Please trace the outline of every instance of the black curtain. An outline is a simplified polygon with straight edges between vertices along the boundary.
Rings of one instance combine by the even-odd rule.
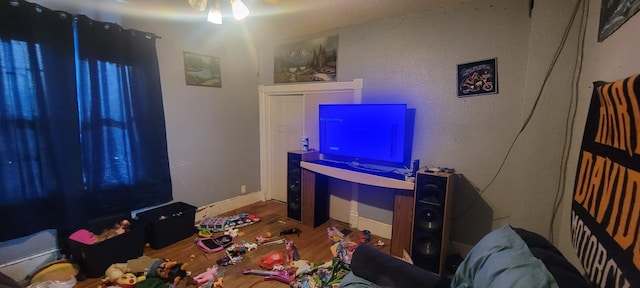
[[[83,162],[86,190],[85,201],[92,209],[91,218],[99,217],[164,203],[172,200],[163,105],[159,70],[155,45],[157,37],[151,33],[124,29],[117,24],[93,21],[85,16],[78,16],[76,21],[78,61],[77,75]]]
[[[134,30],[125,30],[116,24],[93,21],[84,16],[74,16],[64,12],[51,10],[22,0],[0,0],[0,222],[0,242],[31,234],[46,229],[80,227],[90,219],[129,211],[172,201],[162,97],[155,44],[156,37],[152,34]]]
[[[48,228],[52,228],[61,223],[72,223],[74,218],[71,212],[78,207],[78,198],[83,190],[80,149],[75,81],[75,69],[73,43],[73,16],[63,12],[57,12],[26,2],[1,0],[0,6],[0,184],[0,237],[0,241],[30,234]]]

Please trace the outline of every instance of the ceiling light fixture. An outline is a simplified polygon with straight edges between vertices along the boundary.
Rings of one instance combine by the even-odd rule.
[[[195,9],[199,11],[205,11],[208,6],[207,21],[217,24],[222,24],[222,13],[221,9],[220,0],[214,0],[210,1],[204,0],[188,0],[190,6]],[[242,20],[248,16],[250,12],[247,6],[240,0],[230,0],[232,10],[235,20]]]
[[[222,14],[221,12],[219,0],[215,0],[213,5],[212,6],[209,10],[207,18],[207,22],[208,21],[215,24],[222,24]]]
[[[240,0],[230,0],[231,2],[233,14],[235,19],[237,20],[241,20],[245,18],[249,15],[249,10],[247,6]]]

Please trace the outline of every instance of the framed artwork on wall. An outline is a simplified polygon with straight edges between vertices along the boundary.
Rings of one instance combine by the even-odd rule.
[[[498,88],[496,58],[490,59],[470,63],[460,64],[457,67],[457,93],[458,97],[463,97],[487,94],[494,94],[498,93]]]
[[[338,35],[330,36],[292,43],[280,45],[275,49],[274,62],[274,83],[310,82],[315,81],[336,81],[337,69],[337,59]]]
[[[221,82],[220,59],[217,57],[209,56],[188,52],[183,52],[184,56],[185,78],[186,85],[204,86],[221,88]]]
[[[601,4],[600,17],[598,36],[598,43],[603,41],[620,27],[630,18],[640,10],[640,0],[602,0]]]

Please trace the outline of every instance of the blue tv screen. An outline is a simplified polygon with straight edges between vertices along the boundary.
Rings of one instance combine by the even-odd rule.
[[[369,164],[398,167],[410,167],[413,133],[413,125],[415,114],[415,109],[408,109],[406,104],[320,104],[319,109],[319,148],[325,159],[347,162],[355,162],[361,164]]]

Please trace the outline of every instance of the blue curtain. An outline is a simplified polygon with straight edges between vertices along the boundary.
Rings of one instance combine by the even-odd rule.
[[[158,63],[155,45],[157,36],[145,32],[123,29],[117,24],[93,21],[85,16],[78,16],[76,23],[77,30],[76,39],[78,58],[76,74],[78,83],[78,96],[83,165],[85,186],[89,195],[87,201],[97,214],[91,215],[92,218],[164,203],[171,200],[171,180],[169,174],[169,161],[167,151],[164,115]]]
[[[155,44],[156,36],[145,32],[123,29],[116,24],[96,22],[85,17],[52,10],[21,0],[0,0],[0,223],[0,241],[21,237],[46,229],[80,227],[90,219],[116,214],[172,201],[171,187],[160,82]]]

